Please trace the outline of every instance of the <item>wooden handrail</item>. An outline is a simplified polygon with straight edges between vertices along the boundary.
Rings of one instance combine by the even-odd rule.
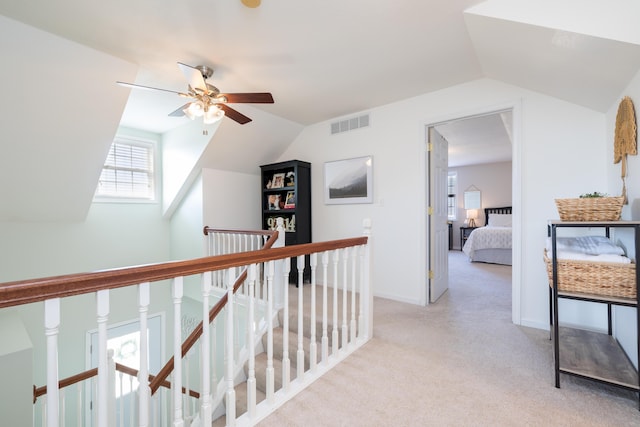
[[[184,261],[177,261],[101,271],[10,282],[0,283],[0,308],[10,307],[25,304],[95,292],[101,290],[112,289],[184,276],[256,264],[286,258],[368,244],[368,237],[361,237],[272,248],[279,233],[274,232],[261,250],[207,257]],[[166,379],[173,368],[173,356],[157,375],[149,375],[151,394],[155,393],[160,386],[171,387]],[[59,381],[59,388],[61,389],[97,375],[97,367]],[[201,335],[203,330],[202,321],[182,344],[181,352],[183,358]],[[221,311],[229,300],[226,292],[209,312],[209,324]],[[246,267],[233,285],[234,294],[247,278]],[[46,394],[47,386],[37,388],[34,386],[34,404],[39,396]],[[137,371],[120,364],[116,363],[116,369],[137,376]],[[200,397],[197,392],[189,390],[189,396]]]
[[[150,384],[151,393],[152,395],[158,390],[160,383],[166,379],[171,373],[173,371],[174,363],[174,356],[172,356],[159,372],[155,379]],[[185,356],[201,336],[203,332],[203,320],[198,325],[184,341],[181,348],[181,357],[184,358]],[[208,323],[212,323],[215,318],[222,310],[225,306],[228,300],[228,293],[225,293],[211,309],[209,312],[209,316]],[[240,275],[234,284],[233,289],[234,295],[246,279],[247,275],[246,268]]]
[[[98,368],[93,368],[83,372],[61,380],[59,382],[59,390],[98,375]],[[115,363],[115,370],[137,378],[139,371],[133,368],[128,367],[119,363]],[[33,402],[35,405],[37,398],[47,393],[47,386],[37,387],[34,384],[33,389]],[[193,390],[189,390],[188,392],[191,397],[199,398],[200,394]],[[159,385],[167,388],[171,388],[171,383],[167,381],[161,381]],[[153,375],[149,375],[149,381],[153,381],[156,377]],[[187,391],[186,388],[182,386],[182,393],[186,395]]]
[[[163,381],[170,375],[173,370],[174,364],[174,356],[172,356],[159,372],[155,379],[150,384],[151,394],[153,395],[158,389]],[[201,336],[203,332],[203,320],[198,325],[184,341],[181,348],[181,358],[184,358],[185,356]],[[227,303],[229,294],[225,293],[217,303],[213,306],[209,312],[209,317],[208,321],[210,325]],[[278,231],[269,231],[264,233],[270,235],[270,237],[265,244],[262,249],[270,249],[277,240],[278,235]],[[247,270],[246,267],[236,280],[233,286],[234,295],[247,278]],[[212,231],[207,227],[205,227],[205,234],[207,234],[207,230]]]
[[[161,386],[170,388],[170,383],[166,379],[173,369],[173,356],[168,363],[165,365],[157,376],[149,375],[152,394],[156,392]],[[60,390],[61,389],[93,377],[97,375],[97,367],[58,381]],[[196,327],[182,345],[182,357],[184,357],[202,334],[203,326],[202,322]],[[263,231],[261,230],[254,232],[240,230],[235,234],[262,234],[270,236],[262,249],[270,249],[277,240],[278,235],[278,231]],[[210,324],[213,320],[226,304],[228,297],[226,293],[211,310],[209,316],[209,322]],[[138,371],[116,362],[116,370],[137,377]],[[37,388],[34,384],[33,391],[33,401],[34,405],[39,396],[46,394],[47,386]],[[247,274],[245,269],[236,282],[234,286],[234,293],[237,291],[246,278]],[[193,397],[199,398],[199,393],[189,389],[189,395]],[[205,226],[205,234],[213,229]],[[187,390],[183,387],[183,395]],[[225,230],[229,232],[234,230]]]
[[[303,244],[223,255],[214,256],[182,261],[176,261],[101,271],[10,282],[0,284],[0,309],[55,298],[60,298],[96,292],[100,290],[113,289],[134,285],[202,273],[208,271],[214,271],[285,258],[367,244],[367,237],[358,237],[317,243]]]

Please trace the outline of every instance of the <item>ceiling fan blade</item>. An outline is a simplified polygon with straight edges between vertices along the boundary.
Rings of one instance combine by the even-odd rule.
[[[145,86],[129,83],[117,81],[116,83],[122,86],[131,88],[138,89],[152,90],[161,91],[177,94],[181,96],[189,97],[191,96],[182,92],[181,92],[165,89],[157,88],[155,87]]]
[[[187,108],[191,103],[187,103],[169,114],[169,116],[174,117],[181,117],[185,115],[183,110]]]
[[[224,96],[227,100],[228,103],[274,103],[273,97],[271,93],[230,93],[228,94],[221,94],[218,96]]]
[[[207,91],[207,87],[201,71],[194,67],[178,62],[178,66],[184,75],[190,86],[194,89],[198,89],[205,92]]]
[[[240,124],[244,124],[248,123],[253,120],[234,109],[225,104],[220,103],[216,105],[224,111],[226,116],[239,123]]]

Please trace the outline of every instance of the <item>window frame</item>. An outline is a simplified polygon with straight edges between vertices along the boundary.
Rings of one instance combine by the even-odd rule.
[[[458,205],[457,200],[457,189],[458,185],[457,178],[457,171],[448,171],[447,190],[447,204],[448,216],[447,214],[448,221],[457,221],[457,210]],[[453,179],[453,185],[450,184]]]
[[[100,173],[94,196],[94,202],[105,203],[158,203],[158,192],[159,188],[158,169],[158,161],[159,157],[157,141],[125,135],[116,135],[111,144]],[[119,144],[131,146],[146,147],[149,151],[148,159],[151,164],[148,171],[150,179],[151,189],[148,196],[138,196],[130,194],[99,194],[100,180],[102,176],[102,171],[107,167],[106,163],[110,152],[115,144]]]

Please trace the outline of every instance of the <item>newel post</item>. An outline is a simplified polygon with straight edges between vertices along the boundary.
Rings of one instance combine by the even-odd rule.
[[[364,254],[363,273],[362,277],[364,288],[363,301],[365,321],[364,329],[365,330],[368,338],[373,338],[373,287],[371,269],[373,264],[371,255],[372,237],[372,225],[370,217],[363,220],[363,226],[364,230],[363,235],[367,237],[367,243],[364,247]]]
[[[273,298],[274,296],[273,304],[276,311],[284,307],[284,296],[285,282],[283,279],[282,262],[276,262],[275,267],[273,283]],[[278,232],[278,237],[272,248],[285,247],[285,235],[286,235],[283,218],[278,217],[276,221],[277,225],[276,229]]]

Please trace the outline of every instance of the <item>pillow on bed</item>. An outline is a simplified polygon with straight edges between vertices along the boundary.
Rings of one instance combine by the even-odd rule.
[[[501,227],[512,227],[512,214],[489,214],[489,219],[488,226]]]

